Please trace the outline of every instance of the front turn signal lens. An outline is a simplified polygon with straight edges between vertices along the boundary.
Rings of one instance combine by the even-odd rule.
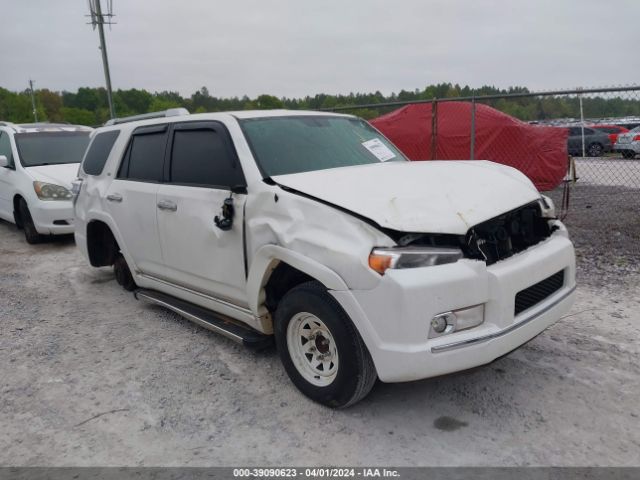
[[[370,268],[382,275],[387,269],[392,268],[393,260],[392,256],[387,254],[379,254],[374,251],[369,255],[369,261],[368,261]]]

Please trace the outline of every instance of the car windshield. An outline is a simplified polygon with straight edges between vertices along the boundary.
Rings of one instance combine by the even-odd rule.
[[[16,144],[19,152],[20,161],[23,167],[28,167],[46,165],[76,163],[80,163],[89,142],[89,131],[76,131],[74,132],[51,132],[19,133],[15,135]]]
[[[367,123],[360,119],[350,117],[326,116],[287,116],[250,119],[240,120],[242,129],[249,143],[262,174],[266,177],[342,167],[393,161],[408,161],[400,151]]]

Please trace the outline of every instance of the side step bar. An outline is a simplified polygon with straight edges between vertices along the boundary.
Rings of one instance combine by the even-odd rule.
[[[139,289],[134,292],[135,299],[143,300],[169,309],[189,320],[209,330],[219,333],[236,342],[257,350],[263,349],[269,347],[274,343],[273,336],[263,334],[241,324],[225,316],[163,293],[157,291],[145,289]]]

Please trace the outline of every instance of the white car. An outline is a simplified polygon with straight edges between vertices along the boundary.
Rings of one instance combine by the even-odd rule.
[[[77,175],[78,167],[89,141],[89,136],[92,129],[88,127],[62,124],[14,124],[0,121],[0,218],[13,223],[24,229],[26,239],[28,243],[38,243],[48,235],[73,233],[73,210],[71,190],[71,183]]]
[[[512,168],[485,161],[445,161],[411,162],[372,126],[353,116],[301,111],[251,111],[189,115],[180,111],[170,111],[151,119],[124,119],[95,131],[76,183],[76,242],[93,267],[114,266],[117,281],[142,300],[162,305],[201,325],[256,348],[275,341],[287,373],[296,386],[311,399],[332,407],[347,407],[365,396],[376,381],[401,382],[436,376],[489,363],[535,337],[569,310],[575,290],[574,248],[549,199],[542,197],[523,174]]]
[[[624,158],[631,159],[635,158],[636,155],[640,154],[640,127],[637,127],[629,131],[618,135],[616,142],[614,145],[614,151],[619,152],[623,155]]]

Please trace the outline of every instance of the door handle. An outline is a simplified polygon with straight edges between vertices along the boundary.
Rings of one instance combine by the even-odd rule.
[[[123,199],[122,195],[118,194],[108,194],[106,198],[108,201],[120,203]]]
[[[158,209],[162,210],[171,211],[177,211],[177,207],[178,208],[176,203],[168,200],[162,200],[157,203],[157,205]]]

